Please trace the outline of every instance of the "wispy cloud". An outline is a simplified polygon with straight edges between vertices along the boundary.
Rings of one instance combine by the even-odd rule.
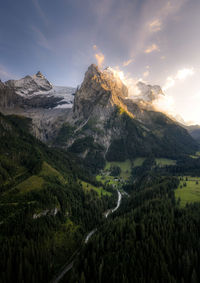
[[[154,0],[147,0],[149,1],[144,1],[141,8],[139,22],[138,26],[137,39],[136,43],[133,43],[132,50],[134,50],[136,57],[141,54],[141,51],[145,50],[145,47],[149,45],[149,43],[155,40],[158,40],[157,32],[161,32],[167,24],[169,22],[173,19],[174,15],[178,14],[181,9],[188,0],[164,0],[160,1]],[[150,53],[153,51],[158,50],[154,44],[153,50],[150,48],[146,48],[146,53]],[[155,37],[156,34],[156,39]]]
[[[134,60],[133,58],[131,59],[130,59],[126,61],[123,62],[123,66],[125,67],[131,64]]]
[[[103,54],[101,53],[97,53],[96,52],[95,57],[97,61],[97,62],[98,65],[101,69],[105,58]]]
[[[177,81],[185,80],[187,78],[193,76],[195,72],[194,69],[195,68],[184,68],[179,70],[178,70],[175,76],[171,76],[167,77],[165,85],[163,87],[163,91],[165,91],[174,86]]]
[[[148,47],[145,51],[146,54],[147,52],[147,54],[152,52],[155,51],[159,51],[159,47],[155,44],[152,44],[152,45]]]
[[[39,3],[39,0],[32,0],[32,1],[34,5],[36,10],[40,17],[43,21],[45,24],[45,25],[49,25],[47,24],[49,23],[47,18],[41,7]]]
[[[6,67],[2,65],[0,65],[0,79],[3,80],[7,80],[12,78],[13,79],[19,78],[17,76],[8,71]]]
[[[148,77],[150,73],[148,69],[147,72],[146,70],[143,74],[143,77],[146,78]]]
[[[36,37],[37,44],[42,47],[49,50],[52,50],[52,48],[48,40],[42,32],[43,31],[39,30],[36,26],[31,26],[31,28],[34,32]]]
[[[102,68],[103,63],[105,59],[105,58],[104,54],[100,51],[98,51],[99,49],[97,45],[95,43],[93,46],[93,50],[97,53],[94,54],[95,59],[97,60],[97,64],[99,68]]]
[[[149,30],[151,32],[156,32],[160,31],[162,27],[162,23],[160,19],[155,19],[148,24]]]

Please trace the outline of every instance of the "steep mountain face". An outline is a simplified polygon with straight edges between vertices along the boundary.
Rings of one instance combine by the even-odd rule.
[[[40,71],[38,73],[32,76],[27,76],[19,80],[10,80],[5,83],[8,86],[12,88],[16,91],[16,93],[22,96],[29,96],[39,91],[48,91],[52,89],[52,86],[48,80],[44,77]]]
[[[200,143],[200,126],[198,125],[192,125],[190,126],[184,126],[188,131],[192,137]]]
[[[151,101],[156,99],[159,95],[163,95],[161,88],[157,86],[146,85],[141,82],[137,85],[140,91],[140,97],[136,97],[134,100],[129,97],[128,90],[118,75],[110,67],[101,72],[96,65],[91,65],[86,72],[84,80],[80,88],[76,90],[74,97],[74,103],[72,109],[72,101],[68,104],[68,97],[63,95],[65,89],[61,87],[53,87],[40,72],[33,76],[29,76],[17,81],[10,81],[0,85],[0,96],[3,92],[4,102],[0,110],[6,114],[16,113],[32,118],[32,132],[35,136],[51,145],[61,147],[77,154],[84,159],[86,164],[93,168],[98,169],[103,167],[106,159],[111,161],[152,155],[160,157],[168,157],[175,158],[183,154],[192,154],[198,149],[198,145],[192,138],[185,129],[164,114],[154,110],[152,106]],[[5,99],[11,97],[11,101],[17,100],[20,106],[20,110],[15,107],[7,111],[4,105],[8,104],[15,105],[15,103],[7,103]],[[54,99],[61,99],[59,102]]]
[[[91,65],[85,75],[84,80],[80,88],[75,95],[74,106],[72,112],[67,121],[62,127],[54,143],[67,148],[85,158],[86,162],[97,166],[101,166],[105,158],[111,161],[117,160],[121,161],[127,158],[134,158],[140,156],[147,156],[151,155],[175,158],[182,154],[190,154],[197,150],[197,144],[191,137],[188,132],[162,113],[148,110],[128,97],[128,89],[110,68],[100,72],[97,66]],[[145,89],[145,95],[149,97],[149,102],[154,94],[163,92],[159,87],[146,86],[141,85],[141,88]]]
[[[4,83],[0,81],[0,112],[7,114],[15,114],[28,117],[32,119],[32,123],[31,132],[39,139],[47,143],[52,137],[56,135],[58,130],[66,119],[69,110],[72,108],[73,104],[75,88],[70,87],[54,86],[39,72],[35,75],[26,77],[19,80],[11,80]]]
[[[200,125],[196,124],[192,125],[188,125],[188,123],[184,121],[184,119],[179,115],[175,115],[177,116],[173,117],[179,124],[181,126],[186,129],[189,133],[196,141],[200,143]]]
[[[4,84],[4,83],[0,81],[0,108],[5,109],[11,109],[15,107],[15,106],[20,104],[23,103],[23,99],[18,95],[16,94],[12,88],[10,88]]]
[[[49,109],[56,108],[71,108],[73,103],[73,98],[74,100],[73,94],[76,90],[74,88],[66,87],[60,87],[54,86],[47,80],[43,74],[39,71],[38,73],[32,76],[27,76],[21,79],[17,80],[10,80],[4,83],[5,84],[1,83],[2,87],[8,91],[6,92],[13,91],[15,99],[11,99],[8,94],[8,100],[13,102],[15,106],[17,106],[24,108],[44,108]]]

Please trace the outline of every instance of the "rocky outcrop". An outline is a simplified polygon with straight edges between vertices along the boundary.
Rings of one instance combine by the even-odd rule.
[[[113,106],[116,105],[121,106],[123,99],[128,98],[128,91],[127,87],[123,84],[121,80],[117,80],[111,70],[107,69],[101,72],[96,65],[92,64],[88,69],[85,75],[84,80],[79,90],[76,92],[75,97],[73,111],[73,117],[75,120],[80,118],[87,119],[91,114],[96,115],[100,118],[103,116],[111,115],[110,114],[113,110]]]
[[[11,97],[8,93],[7,98],[11,103],[13,99],[13,105],[16,105],[24,109],[27,108],[40,108],[51,109],[56,107],[61,108],[71,108],[73,103],[73,98],[74,100],[73,94],[76,90],[74,88],[64,87],[57,87],[52,85],[45,77],[41,72],[39,72],[32,76],[27,76],[21,79],[17,80],[9,80],[3,84],[8,90],[10,89],[15,94],[14,96],[17,100]],[[6,103],[5,105],[5,106],[9,103]]]
[[[197,144],[191,137],[188,132],[163,113],[157,112],[151,106],[151,101],[157,99],[158,96],[163,95],[161,88],[157,86],[146,85],[143,83],[139,83],[138,87],[141,93],[141,97],[148,105],[132,99],[128,95],[128,90],[126,86],[115,72],[110,67],[103,71],[99,70],[97,66],[92,64],[88,69],[85,75],[84,80],[79,89],[75,92],[73,108],[64,109],[57,109],[56,103],[62,103],[50,98],[54,88],[47,92],[41,90],[42,89],[52,87],[40,72],[31,77],[29,76],[17,82],[11,81],[5,85],[0,84],[0,90],[5,88],[18,98],[23,99],[20,110],[13,109],[13,113],[17,113],[32,118],[32,132],[35,136],[51,145],[61,147],[77,154],[85,160],[85,164],[91,167],[95,170],[101,168],[105,163],[105,159],[112,161],[117,160],[124,160],[128,158],[132,159],[136,157],[153,155],[159,157],[166,157],[175,158],[180,155],[194,153],[198,148]],[[35,84],[40,85],[40,91],[32,93]],[[4,98],[4,105],[10,104]],[[22,81],[24,86],[23,93],[21,89]],[[20,91],[21,95],[16,93]]]
[[[9,109],[13,109],[15,106],[23,103],[23,99],[18,95],[16,94],[14,90],[6,85],[2,82],[0,80],[0,108],[4,109],[9,108]]]
[[[44,75],[42,75],[40,71],[38,73],[32,76],[27,76],[21,79],[17,80],[10,80],[4,83],[7,85],[7,86],[15,90],[16,93],[22,96],[30,96],[35,93],[37,92],[44,91],[48,91],[52,89],[52,84],[46,79]]]
[[[78,154],[95,166],[98,166],[98,162],[103,164],[102,157],[111,160],[122,160],[139,156],[146,156],[151,155],[175,158],[181,154],[194,152],[197,148],[197,144],[185,130],[164,114],[156,111],[149,106],[151,101],[157,99],[158,95],[163,95],[161,88],[158,86],[152,86],[142,83],[139,85],[144,102],[148,102],[148,107],[129,98],[128,95],[128,90],[119,77],[115,75],[111,68],[101,71],[95,65],[91,65],[88,69],[86,73],[82,84],[75,94],[74,104],[72,112],[68,119],[68,125],[62,129],[58,136],[62,137],[62,146]],[[57,142],[60,142],[58,137]]]

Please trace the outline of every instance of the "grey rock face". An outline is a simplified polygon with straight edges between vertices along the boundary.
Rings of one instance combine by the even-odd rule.
[[[18,95],[16,94],[12,88],[10,88],[2,82],[0,80],[0,108],[5,109],[10,108],[8,109],[13,109],[15,106],[20,104],[23,103],[23,99]]]
[[[123,160],[126,158],[133,158],[137,156],[148,156],[153,153],[156,156],[167,156],[172,157],[185,152],[192,153],[196,148],[196,144],[185,130],[179,126],[172,120],[162,113],[153,111],[153,109],[143,107],[143,104],[134,101],[128,97],[128,89],[118,77],[117,78],[110,67],[101,72],[96,65],[91,65],[86,72],[83,82],[75,94],[73,108],[64,109],[57,109],[56,104],[63,101],[54,101],[47,95],[41,94],[37,96],[32,94],[19,95],[15,92],[16,97],[24,100],[20,102],[23,107],[6,110],[9,113],[15,113],[32,118],[33,123],[32,130],[35,136],[51,145],[58,146],[69,150],[84,158],[86,163],[98,168],[102,167],[104,157],[110,160]],[[142,94],[149,103],[159,95],[163,95],[160,87],[147,85],[142,82],[139,86]],[[25,78],[25,90],[30,89],[29,84],[30,82],[32,90],[35,84],[44,80],[43,76],[39,71],[35,76],[33,85],[30,76]],[[3,92],[4,86],[0,84],[0,96]],[[9,89],[7,83],[5,87],[10,90],[11,90],[12,80]],[[49,106],[47,108],[55,108],[53,109],[45,109],[45,104]],[[8,104],[4,97],[4,105]]]
[[[10,80],[4,83],[9,87],[10,87],[14,89],[16,93],[22,96],[29,96],[36,92],[52,90],[52,86],[51,83],[40,73],[42,72],[38,72],[38,73],[32,76],[27,76],[19,80]]]

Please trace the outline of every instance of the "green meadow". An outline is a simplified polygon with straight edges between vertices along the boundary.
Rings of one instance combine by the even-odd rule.
[[[180,204],[183,208],[187,203],[200,202],[200,177],[189,177],[184,176],[183,179],[182,181],[181,179],[179,186],[175,191],[176,200],[180,198]],[[186,186],[183,185],[186,184]],[[186,179],[187,177],[187,181]]]
[[[158,166],[162,166],[160,167],[165,166],[176,165],[176,160],[174,160],[166,158],[156,158],[155,161],[156,159],[156,165]]]
[[[131,169],[132,165],[130,160],[128,159],[123,162],[106,162],[106,167],[105,165],[104,171],[108,171],[109,170],[111,166],[116,166],[120,167],[121,170],[120,177],[124,179],[128,179],[129,178],[131,173]]]
[[[82,181],[81,182],[82,186],[85,191],[93,190],[97,192],[99,196],[103,195],[107,195],[110,196],[111,194],[111,193],[103,189],[103,187],[97,187],[86,182]]]

